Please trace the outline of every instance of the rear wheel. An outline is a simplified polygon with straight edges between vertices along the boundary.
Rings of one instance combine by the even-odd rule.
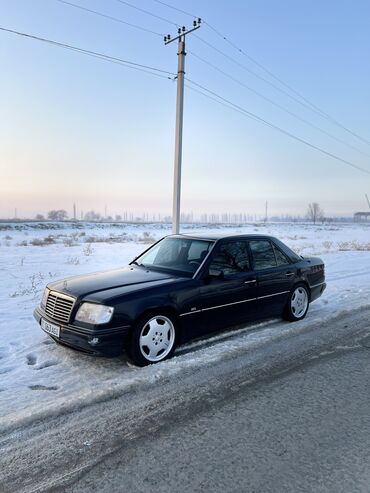
[[[132,336],[129,350],[129,354],[134,363],[140,366],[144,366],[162,361],[172,356],[176,346],[177,333],[176,332],[176,324],[172,316],[162,313],[153,314],[153,312],[137,323]]]
[[[303,284],[299,284],[294,287],[289,296],[283,315],[286,320],[292,321],[296,321],[301,320],[305,317],[308,310],[309,304],[309,295],[308,288]]]

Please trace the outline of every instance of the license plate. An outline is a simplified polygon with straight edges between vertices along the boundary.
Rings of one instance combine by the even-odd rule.
[[[50,323],[43,319],[41,319],[41,328],[46,332],[54,336],[59,338],[60,336],[60,327],[56,325]]]

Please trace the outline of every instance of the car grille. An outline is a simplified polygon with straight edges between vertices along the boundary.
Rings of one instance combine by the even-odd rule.
[[[53,291],[48,294],[45,310],[46,314],[51,318],[58,321],[68,323],[70,320],[71,313],[75,302],[74,298]]]

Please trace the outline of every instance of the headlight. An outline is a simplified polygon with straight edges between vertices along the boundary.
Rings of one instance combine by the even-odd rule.
[[[75,320],[92,324],[101,324],[108,323],[111,319],[114,311],[113,307],[97,304],[85,302],[80,307],[76,315]]]
[[[40,304],[41,307],[44,308],[46,307],[46,304],[47,300],[50,290],[51,289],[45,288]]]

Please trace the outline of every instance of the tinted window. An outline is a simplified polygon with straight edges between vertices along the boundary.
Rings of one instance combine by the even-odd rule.
[[[254,240],[250,242],[250,246],[254,262],[254,267],[256,270],[260,269],[264,269],[274,267],[276,267],[276,260],[273,248],[270,241],[264,240]]]
[[[148,268],[163,269],[168,269],[178,271],[185,273],[193,273],[197,270],[213,243],[208,241],[188,239],[184,238],[175,238],[167,237],[155,245],[135,260],[137,264]]]
[[[211,244],[207,242],[198,240],[200,241],[192,241],[191,245],[188,252],[188,260],[191,261],[197,261],[202,262],[206,256],[210,248]]]
[[[274,248],[277,264],[279,266],[290,264],[286,256],[279,250],[275,247]]]
[[[237,241],[223,244],[215,255],[210,265],[210,269],[222,270],[225,275],[230,275],[250,271],[247,242]]]

